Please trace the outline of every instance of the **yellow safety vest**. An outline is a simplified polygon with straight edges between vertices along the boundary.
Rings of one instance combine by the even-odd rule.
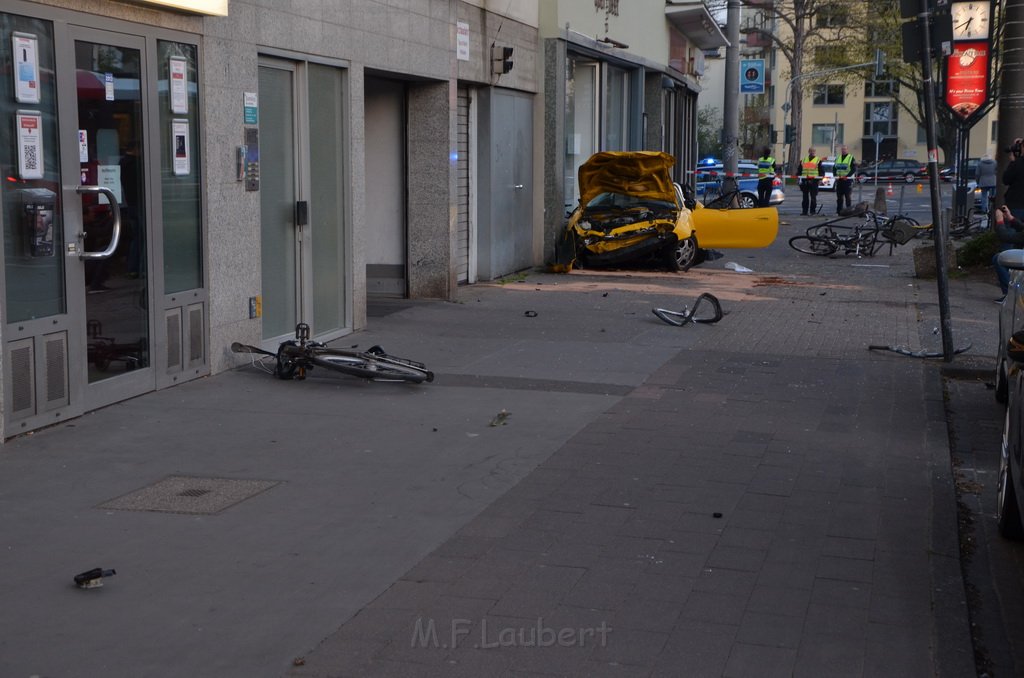
[[[851,166],[853,162],[853,158],[852,154],[848,154],[845,156],[841,156],[837,158],[834,164],[834,173],[836,177],[844,178],[850,174]]]
[[[803,177],[812,178],[816,178],[819,176],[818,167],[820,160],[819,158],[814,158],[806,157],[801,161],[803,173],[802,171]]]
[[[774,169],[775,161],[774,157],[768,156],[770,157],[762,157],[758,159],[757,168],[757,174],[759,179],[774,175]]]

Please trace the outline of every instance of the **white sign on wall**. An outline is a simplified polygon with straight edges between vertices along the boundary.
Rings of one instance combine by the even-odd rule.
[[[469,37],[469,25],[467,22],[457,21],[457,60],[470,60]]]

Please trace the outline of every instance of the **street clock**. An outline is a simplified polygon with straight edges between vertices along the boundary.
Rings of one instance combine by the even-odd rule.
[[[954,2],[951,6],[953,37],[954,41],[969,40],[987,40],[990,32],[990,10],[992,5],[988,2],[970,1],[968,2]]]

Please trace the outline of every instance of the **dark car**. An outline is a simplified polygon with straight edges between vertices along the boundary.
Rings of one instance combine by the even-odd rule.
[[[889,159],[878,162],[879,163],[857,168],[856,179],[860,184],[875,180],[876,176],[880,180],[901,180],[907,183],[914,183],[926,173],[926,166],[918,161],[911,159]]]
[[[997,483],[997,527],[1002,536],[1012,538],[1024,537],[1024,460],[1022,456],[1024,452],[1024,313],[1021,308],[1024,303],[1024,249],[1011,249],[998,254],[998,261],[1009,269],[1011,274],[1008,292],[1000,307],[998,351],[995,378],[995,396],[998,401],[1007,405],[1006,410]]]
[[[957,172],[955,166],[950,166],[943,168],[939,173],[940,180],[948,182],[954,182],[957,177]],[[968,181],[976,180],[979,158],[969,158],[967,161],[967,177]]]

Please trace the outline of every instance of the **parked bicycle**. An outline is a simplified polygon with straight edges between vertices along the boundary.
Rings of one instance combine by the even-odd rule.
[[[260,361],[274,358],[273,374],[282,379],[304,379],[310,371],[318,367],[373,381],[392,381],[418,383],[433,381],[434,375],[421,363],[387,354],[380,346],[374,346],[364,351],[329,347],[325,344],[310,339],[310,328],[306,323],[296,325],[296,338],[281,343],[276,353],[253,346],[235,342],[230,346],[233,352],[263,356]]]
[[[922,226],[912,218],[901,214],[886,218],[866,209],[861,213],[837,218],[808,228],[803,236],[795,236],[789,240],[789,245],[799,252],[823,256],[831,256],[838,253],[860,257],[873,256],[887,246],[891,255],[894,246],[905,244],[922,232],[931,229],[930,225]],[[840,223],[846,220],[858,217],[862,220],[849,224]]]

